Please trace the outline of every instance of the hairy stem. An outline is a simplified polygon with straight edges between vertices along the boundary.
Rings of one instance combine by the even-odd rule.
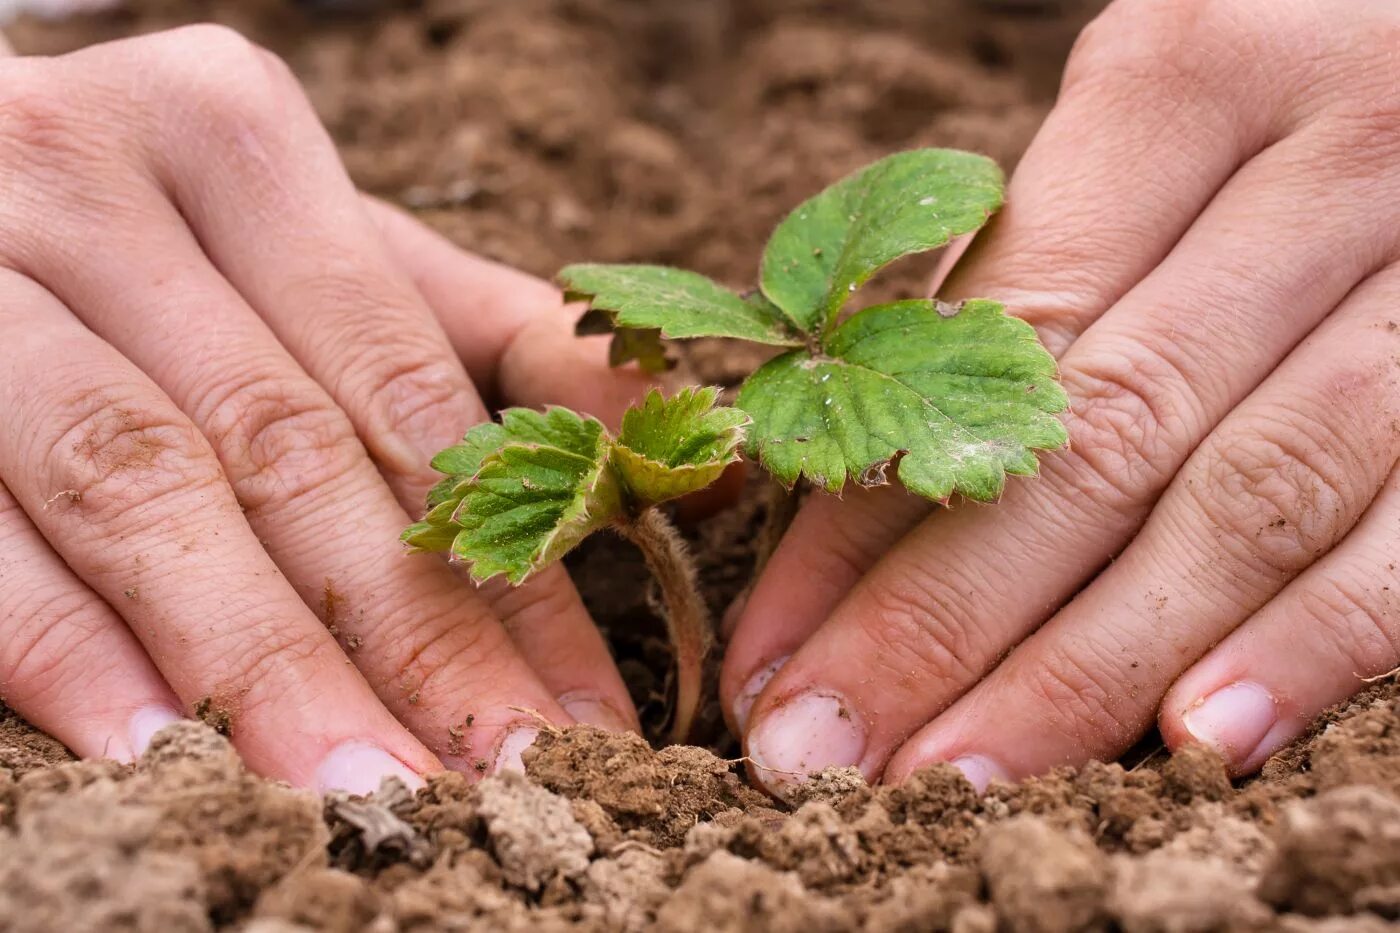
[[[779,482],[770,478],[764,492],[765,517],[756,537],[754,566],[752,576],[755,581],[760,575],[795,517],[802,500],[803,487],[800,482],[790,489]]]
[[[675,654],[677,695],[670,737],[674,743],[684,742],[689,736],[702,701],[706,660],[714,639],[709,612],[699,590],[694,562],[683,539],[661,512],[655,508],[646,508],[631,521],[619,524],[619,531],[640,549],[661,590],[668,630]]]

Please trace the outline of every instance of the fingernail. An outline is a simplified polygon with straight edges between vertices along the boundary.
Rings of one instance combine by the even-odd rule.
[[[755,701],[780,668],[786,663],[790,656],[785,655],[768,664],[752,675],[734,701],[733,715],[741,735],[746,730],[749,716]]]
[[[505,734],[499,744],[492,772],[498,774],[504,771],[516,771],[524,773],[525,769],[522,757],[523,752],[532,745],[538,735],[539,729],[527,726],[514,728]]]
[[[581,692],[566,694],[558,698],[561,707],[577,722],[597,727],[612,732],[627,732],[636,730],[635,724],[630,721],[611,704],[594,695]]]
[[[1214,750],[1229,762],[1236,765],[1242,764],[1253,755],[1278,720],[1277,704],[1271,694],[1262,687],[1252,682],[1235,682],[1219,689],[1193,704],[1182,716],[1182,721],[1187,730],[1196,741]]]
[[[1007,782],[1011,781],[1009,773],[992,759],[982,755],[964,755],[952,760],[950,764],[959,769],[979,794],[984,793],[991,781],[996,780]]]
[[[399,760],[382,749],[367,742],[349,741],[338,746],[323,760],[316,773],[318,791],[324,794],[333,791],[342,791],[361,796],[377,791],[383,778],[397,776],[411,789],[415,790],[425,785],[423,779]]]
[[[182,720],[182,716],[178,711],[163,705],[154,705],[142,708],[132,715],[128,724],[128,739],[134,756],[138,758],[145,753],[156,733],[167,726]]]
[[[759,781],[772,792],[780,794],[783,786],[803,782],[807,777],[828,767],[845,767],[859,764],[866,747],[865,730],[853,708],[843,699],[829,694],[805,693],[777,705],[760,720],[748,737],[748,754]]]

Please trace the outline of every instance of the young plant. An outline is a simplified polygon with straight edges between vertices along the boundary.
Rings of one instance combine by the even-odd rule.
[[[667,400],[656,390],[624,414],[620,433],[614,438],[598,420],[558,407],[542,413],[517,407],[503,411],[501,421],[472,427],[461,443],[440,453],[431,464],[447,477],[429,493],[427,516],[406,530],[402,538],[413,550],[444,552],[467,565],[474,580],[483,581],[500,574],[516,586],[558,559],[595,531],[610,527],[638,546],[659,586],[676,659],[676,703],[671,736],[678,742],[687,738],[700,704],[705,660],[713,640],[710,621],[685,544],[656,505],[709,486],[737,458],[749,417],[736,409],[716,406],[717,388],[686,388]]]
[[[579,322],[579,333],[614,332],[613,364],[635,359],[648,370],[663,369],[667,362],[661,338],[727,337],[773,346],[785,350],[748,377],[736,404],[752,417],[746,450],[788,488],[803,480],[837,493],[849,479],[862,486],[884,485],[888,468],[898,457],[897,476],[908,490],[944,502],[954,493],[985,502],[999,497],[1007,474],[1033,475],[1037,468],[1035,449],[1062,446],[1068,434],[1056,415],[1067,407],[1067,397],[1056,382],[1056,364],[1027,323],[1006,315],[1001,303],[975,299],[955,306],[927,298],[878,304],[843,318],[842,312],[855,291],[880,269],[900,257],[944,246],[953,238],[977,230],[1002,203],[1003,176],[996,164],[981,156],[952,150],[926,149],[890,155],[799,205],[774,231],[763,254],[757,291],[739,296],[695,272],[649,265],[571,265],[559,277],[571,299],[589,301],[590,309]]]

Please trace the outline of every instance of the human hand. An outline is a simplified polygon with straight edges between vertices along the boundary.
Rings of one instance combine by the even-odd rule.
[[[640,374],[609,374],[605,346],[576,340],[559,292],[543,282],[459,252],[408,217],[358,195],[292,75],[279,61],[229,31],[207,25],[96,47],[62,58],[0,60],[0,482],[0,696],[79,754],[131,759],[156,729],[204,700],[231,719],[232,739],[252,769],[302,785],[368,791],[387,773],[412,778],[445,765],[474,773],[514,762],[535,731],[529,708],[552,720],[635,728],[635,713],[603,642],[563,572],[557,569],[520,589],[470,589],[442,561],[404,558],[398,537],[435,479],[427,460],[488,414],[478,393],[529,406],[559,400],[601,415],[619,412],[646,385]]]
[[[1007,208],[945,285],[946,295],[995,297],[1034,325],[1058,357],[1072,404],[1070,449],[1045,457],[1040,480],[1012,482],[997,508],[961,503],[937,513],[897,489],[848,490],[843,501],[815,495],[801,511],[740,615],[727,654],[721,693],[760,779],[775,790],[796,774],[844,764],[896,783],[927,763],[952,760],[977,784],[1119,755],[1157,720],[1169,746],[1198,741],[1219,750],[1234,774],[1251,772],[1322,710],[1400,663],[1400,476],[1400,81],[1400,18],[1394,5],[1367,0],[1118,0],[1078,41],[1059,101],[1011,182]]]

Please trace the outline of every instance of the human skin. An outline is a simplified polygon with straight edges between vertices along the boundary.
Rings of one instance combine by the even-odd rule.
[[[1400,380],[1400,7],[1380,0],[1117,0],[1078,40],[1056,106],[1010,182],[1006,208],[941,285],[944,297],[991,296],[1034,325],[1057,358],[1071,402],[1069,449],[1045,455],[1038,480],[1013,480],[995,508],[959,502],[938,510],[891,487],[810,498],[735,620],[722,678],[723,700],[759,779],[773,790],[825,766],[857,766],[869,778],[898,783],[919,767],[950,760],[978,785],[1119,755],[1156,723],[1169,748],[1197,741],[1218,750],[1234,775],[1252,772],[1320,712],[1400,664]]]
[[[206,699],[231,717],[233,742],[253,769],[303,786],[369,791],[391,773],[411,782],[445,765],[473,774],[516,765],[539,719],[635,729],[637,717],[605,646],[562,569],[519,589],[470,587],[441,560],[405,557],[397,538],[435,479],[428,459],[488,415],[483,399],[521,404],[566,403],[608,418],[647,387],[641,375],[608,369],[605,346],[571,335],[575,314],[549,284],[461,252],[405,215],[357,194],[296,81],[280,61],[226,29],[204,25],[95,47],[65,57],[0,59],[0,550],[0,697],[79,754],[131,760],[157,730]]]

